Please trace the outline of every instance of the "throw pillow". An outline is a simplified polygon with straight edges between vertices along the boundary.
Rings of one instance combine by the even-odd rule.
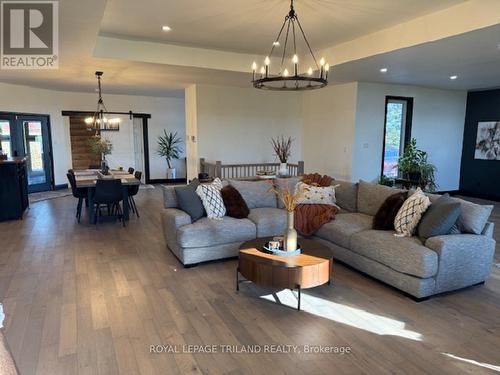
[[[222,183],[220,179],[216,178],[211,184],[202,184],[197,187],[196,192],[201,199],[204,207],[206,211],[208,218],[213,219],[220,219],[225,216],[226,211],[222,197],[221,192],[222,187]]]
[[[322,187],[309,185],[302,182],[298,182],[295,188],[296,192],[302,189],[302,193],[297,202],[299,204],[320,204],[335,205],[336,201],[335,194],[335,187],[333,186]]]
[[[222,188],[221,193],[222,197],[226,210],[228,216],[239,219],[247,218],[250,212],[248,207],[245,201],[237,189],[230,185],[229,185]]]
[[[482,232],[491,214],[493,209],[493,205],[481,205],[477,204],[457,198],[450,198],[457,202],[461,204],[461,210],[460,215],[457,222],[457,226],[458,230],[462,233],[468,233],[480,235]]]
[[[196,190],[200,183],[198,179],[194,179],[189,185],[180,187],[173,188],[177,202],[179,208],[185,212],[190,215],[192,222],[194,222],[205,216],[205,212],[202,201],[198,195],[197,196]]]
[[[394,223],[397,213],[404,203],[408,196],[408,192],[400,192],[392,195],[386,198],[386,199],[378,210],[376,214],[373,219],[373,230],[394,230]]]
[[[449,234],[452,228],[456,223],[461,211],[461,204],[450,198],[448,194],[445,194],[435,201],[424,214],[418,227],[418,235],[423,239],[425,239],[436,236]]]
[[[272,186],[271,181],[267,180],[257,181],[251,181],[229,180],[229,182],[232,186],[236,188],[243,198],[250,209],[268,207],[277,208],[277,200],[276,196],[270,189]]]
[[[429,206],[430,204],[430,200],[419,187],[415,193],[404,202],[397,214],[394,223],[395,230],[397,236],[405,237],[411,237],[418,225],[422,216]]]

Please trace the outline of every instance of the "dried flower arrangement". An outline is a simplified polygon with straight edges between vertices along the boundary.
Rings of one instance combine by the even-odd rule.
[[[281,163],[287,163],[288,160],[291,154],[291,148],[293,141],[294,140],[290,137],[286,138],[282,136],[275,138],[271,138],[271,143],[273,147],[275,154],[279,159]]]
[[[298,204],[298,200],[301,198],[305,191],[309,191],[307,188],[297,189],[297,191],[291,191],[287,188],[281,189],[276,189],[275,187],[271,187],[268,191],[276,194],[279,200],[281,200],[285,207],[288,212],[293,212]]]

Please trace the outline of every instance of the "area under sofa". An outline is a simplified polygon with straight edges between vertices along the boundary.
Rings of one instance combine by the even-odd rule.
[[[335,259],[388,284],[418,299],[474,285],[485,281],[490,274],[495,248],[492,223],[486,222],[479,234],[463,233],[432,237],[423,242],[417,237],[395,237],[394,232],[372,230],[372,217],[388,196],[395,193],[396,189],[365,182],[354,183],[335,180],[337,203],[341,210],[332,221],[322,226],[313,238],[327,245],[331,250]],[[266,181],[229,181],[242,195],[251,211],[248,219],[236,219],[226,216],[221,220],[212,220],[205,217],[193,223],[190,216],[178,208],[174,187],[164,186],[164,210],[161,216],[166,244],[184,266],[192,266],[203,262],[237,256],[240,243],[256,238],[283,235],[286,224],[286,211],[280,207],[274,194],[268,191],[270,184]],[[293,186],[298,180],[292,178],[275,180],[276,186]],[[474,215],[474,206],[466,205],[464,215]],[[431,201],[440,196],[429,194]]]

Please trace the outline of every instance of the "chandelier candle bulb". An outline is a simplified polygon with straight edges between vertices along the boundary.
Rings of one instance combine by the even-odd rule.
[[[308,71],[308,75],[311,76],[313,75],[313,71],[312,67],[309,67]]]
[[[329,78],[328,77],[329,69],[330,69],[330,65],[327,63],[325,66],[325,79]]]
[[[267,79],[269,72],[270,59],[267,55],[264,62],[265,64],[265,76]]]
[[[290,76],[289,75],[289,73],[288,69],[285,68],[283,72],[283,76],[286,77]]]
[[[255,73],[256,75],[257,66],[256,62],[253,62],[252,67],[253,75],[253,79],[251,80],[255,81]]]
[[[292,60],[294,64],[294,76],[297,76],[298,74],[298,57],[295,53]]]

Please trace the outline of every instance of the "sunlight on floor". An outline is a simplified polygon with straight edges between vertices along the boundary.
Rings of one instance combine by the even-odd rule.
[[[459,357],[449,353],[442,353],[442,354],[451,358],[465,362],[471,364],[481,367],[500,372],[500,366],[493,365],[486,363],[478,362],[474,360]]]
[[[400,321],[367,312],[363,310],[347,306],[314,296],[306,294],[302,291],[302,303],[301,310],[308,313],[340,323],[380,335],[387,335],[396,336],[417,341],[422,341],[422,335],[417,332],[405,329],[406,324]],[[289,306],[296,306],[297,302],[296,294],[288,290],[283,290],[272,294],[261,296],[264,299],[277,302]]]

